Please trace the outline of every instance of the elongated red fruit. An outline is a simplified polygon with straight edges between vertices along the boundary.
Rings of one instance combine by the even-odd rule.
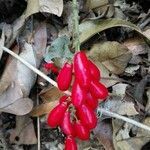
[[[74,129],[76,132],[76,137],[82,140],[88,140],[90,136],[90,130],[88,129],[84,126],[82,124],[80,121],[77,121],[74,125]]]
[[[85,88],[83,88],[79,85],[80,84],[75,81],[72,88],[72,102],[75,107],[79,107],[80,106],[84,103],[85,103],[85,99],[86,93],[84,89]]]
[[[63,133],[67,135],[71,135],[74,136],[75,134],[74,133],[73,124],[71,122],[70,114],[67,110],[67,112],[65,112],[63,120],[60,126],[62,131],[63,131]]]
[[[108,95],[108,91],[106,87],[101,83],[97,81],[93,81],[95,80],[91,81],[90,90],[91,93],[93,97],[97,98],[98,99],[105,99]]]
[[[98,100],[94,97],[93,98],[90,92],[89,91],[86,95],[85,101],[86,105],[90,107],[91,109],[95,110],[97,108],[98,104]]]
[[[58,88],[63,91],[67,90],[69,88],[72,78],[72,73],[73,65],[68,63],[67,64],[66,62],[60,71],[58,75],[57,80]]]
[[[67,103],[60,103],[62,104],[58,104],[49,114],[47,120],[48,125],[53,128],[54,128],[61,124],[61,123],[63,119],[63,117],[66,111],[68,106],[67,107]]]
[[[91,77],[92,78],[93,78],[98,81],[100,80],[100,72],[98,68],[93,62],[89,60],[89,66]]]
[[[77,109],[77,116],[80,120],[81,122],[86,128],[91,129],[95,128],[97,123],[97,119],[96,115],[92,109],[84,104],[80,106],[81,107]]]
[[[84,52],[79,52],[75,54],[74,59],[74,68],[75,76],[80,85],[85,88],[88,88],[90,84],[90,78],[89,65],[88,60]]]
[[[77,145],[74,138],[71,136],[67,136],[66,140],[65,141],[65,150],[77,150]]]
[[[61,97],[60,96],[59,102],[61,103],[66,102],[67,98],[69,97],[65,95]]]

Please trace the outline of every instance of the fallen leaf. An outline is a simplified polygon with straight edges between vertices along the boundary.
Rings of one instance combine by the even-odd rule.
[[[63,62],[67,59],[69,59],[73,57],[73,55],[70,50],[69,47],[70,41],[68,37],[66,36],[61,36],[63,37],[59,37],[53,41],[51,45],[48,49],[48,52],[45,57],[45,61],[48,62],[52,60],[52,59],[56,59],[56,58],[60,60],[61,58],[62,62],[63,65]]]
[[[11,143],[15,144],[14,143],[19,145],[24,144],[29,145],[33,144],[37,144],[37,140],[35,132],[33,123],[31,119],[30,120],[29,116],[20,116],[22,117],[16,116],[16,125],[15,129],[12,129],[8,131],[10,134],[10,143]]]
[[[103,145],[106,150],[114,150],[113,141],[113,134],[111,121],[109,121],[106,119],[102,121],[100,120],[99,120],[97,125],[95,129],[93,130],[94,134],[98,139],[101,144]]]
[[[41,97],[44,102],[54,101],[58,99],[63,95],[64,95],[63,92],[61,92],[58,88],[54,87],[51,87],[44,89],[40,92],[39,96]]]
[[[80,43],[83,43],[93,36],[97,33],[101,32],[107,29],[114,27],[127,27],[132,29],[136,31],[141,34],[148,39],[150,39],[146,36],[145,36],[137,26],[125,20],[122,20],[114,18],[113,19],[111,18],[112,19],[98,20],[93,21],[89,20],[84,22],[79,25],[80,35]]]
[[[27,8],[25,14],[26,18],[33,14],[40,12],[44,12],[54,14],[60,17],[62,13],[63,9],[63,0],[51,1],[53,0],[28,0]]]
[[[138,71],[140,67],[139,65],[134,65],[136,66],[130,66],[125,69],[125,73],[126,73],[131,76],[133,76],[137,73],[137,69]]]
[[[117,96],[111,96],[113,97],[109,97],[105,102],[103,106],[104,108],[110,110],[110,111],[115,112],[121,115],[125,115],[130,116],[137,115],[138,113],[135,108],[134,103],[131,101],[126,101],[121,98],[123,97]]]
[[[33,117],[37,117],[50,113],[51,110],[58,104],[58,100],[54,101],[53,101],[41,104],[33,108],[33,109],[30,113],[31,116]]]
[[[19,85],[15,83],[12,83],[5,92],[1,95],[0,96],[0,111],[3,112],[11,113],[17,115],[24,115],[28,113],[32,110],[33,106],[33,103],[31,99],[27,98],[23,98],[23,94],[21,89]]]
[[[101,62],[107,69],[111,72],[115,74],[119,74],[123,73],[127,65],[127,64],[131,58],[131,56],[132,56],[130,52],[126,47],[122,45],[117,42],[103,42],[105,43],[94,44],[92,48],[91,49],[88,54],[90,58],[94,59],[93,60]]]

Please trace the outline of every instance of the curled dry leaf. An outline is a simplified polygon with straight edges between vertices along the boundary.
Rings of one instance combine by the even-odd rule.
[[[42,12],[54,14],[58,16],[61,16],[63,9],[63,0],[51,1],[53,0],[28,0],[27,9],[25,13],[26,18],[31,15],[39,12]]]
[[[15,129],[12,129],[8,131],[10,134],[10,143],[11,143],[15,144],[14,143],[19,145],[24,144],[28,145],[32,144],[36,144],[37,143],[37,139],[35,134],[33,122],[32,121],[29,117],[30,116],[16,116],[16,125]]]
[[[93,59],[94,60],[101,62],[109,71],[115,74],[119,74],[123,73],[127,65],[127,64],[131,58],[132,55],[130,51],[126,47],[122,45],[117,42],[103,42],[105,43],[94,44],[89,53],[89,57]]]

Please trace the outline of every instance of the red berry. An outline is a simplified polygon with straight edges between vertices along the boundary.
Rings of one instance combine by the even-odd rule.
[[[62,130],[64,134],[69,135],[70,135],[74,136],[74,132],[73,125],[71,122],[71,119],[70,114],[67,110],[67,113],[66,111],[62,122],[60,128],[61,126],[61,130]]]
[[[93,78],[98,81],[100,80],[100,72],[98,68],[93,62],[89,60],[89,66],[91,77],[92,78]]]
[[[106,87],[101,83],[97,81],[93,81],[95,80],[91,81],[90,87],[90,91],[93,97],[97,98],[98,99],[105,99],[108,95],[108,91]]]
[[[65,96],[60,97],[59,102],[62,103],[66,102],[66,101],[68,97],[69,96],[63,95]]]
[[[86,94],[85,90],[75,81],[72,88],[72,102],[75,107],[79,107],[81,105],[85,102],[85,98]]]
[[[77,110],[77,116],[80,120],[81,122],[86,128],[91,129],[95,128],[97,123],[97,119],[96,115],[91,108],[83,104],[83,105],[80,106]]]
[[[65,141],[65,150],[77,150],[77,145],[74,138],[71,136],[67,136],[66,140]]]
[[[84,126],[82,124],[80,121],[76,122],[74,125],[74,129],[76,132],[76,137],[82,140],[88,140],[90,136],[90,130],[88,129]]]
[[[57,78],[58,88],[63,91],[67,90],[69,88],[72,78],[72,73],[73,65],[68,63],[65,63],[61,70],[60,71]]]
[[[86,105],[90,107],[91,109],[95,110],[97,108],[98,104],[98,100],[96,98],[92,97],[91,93],[89,91],[86,95],[85,101]]]
[[[53,128],[54,128],[61,124],[61,123],[63,119],[63,117],[66,111],[68,106],[67,105],[66,103],[60,103],[62,104],[58,104],[49,114],[47,120],[48,125]]]
[[[75,76],[80,85],[85,88],[88,88],[90,84],[90,78],[89,65],[88,60],[84,52],[79,52],[75,54],[74,59],[74,68]]]
[[[45,69],[49,71],[50,70],[55,73],[58,73],[58,68],[53,64],[55,63],[44,63],[43,66]]]

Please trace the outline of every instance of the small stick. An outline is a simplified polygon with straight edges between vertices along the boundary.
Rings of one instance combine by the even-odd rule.
[[[29,68],[43,78],[54,86],[57,87],[57,83],[53,80],[47,76],[39,70],[30,64],[22,58],[7,48],[6,47],[2,47],[2,49],[6,52],[7,52],[14,57],[20,61]],[[105,108],[98,108],[98,112],[99,111],[108,116],[123,120],[126,122],[128,122],[140,128],[142,128],[146,130],[150,131],[150,127],[141,123],[140,123],[136,121],[120,115],[109,111],[104,109]],[[66,94],[71,95],[71,92],[69,91],[65,91]]]
[[[138,122],[134,120],[123,116],[113,112],[107,110],[103,108],[98,108],[97,112],[98,111],[102,112],[101,113],[106,115],[112,117],[119,119],[132,124],[140,128],[142,128],[146,130],[150,131],[150,127],[141,123]]]

